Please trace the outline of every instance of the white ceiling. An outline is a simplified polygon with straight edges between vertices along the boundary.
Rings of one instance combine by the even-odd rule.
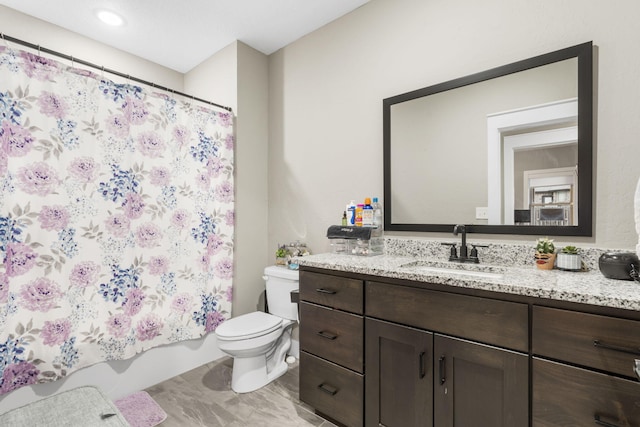
[[[0,0],[0,4],[19,11],[183,73],[188,71],[234,41],[238,40],[268,55],[307,34],[365,4],[370,0]],[[106,9],[119,13],[125,20],[125,25],[120,27],[110,27],[100,22],[95,15],[97,9]],[[46,47],[45,40],[25,40]]]

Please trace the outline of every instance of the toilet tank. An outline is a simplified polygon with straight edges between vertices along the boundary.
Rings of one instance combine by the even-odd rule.
[[[292,290],[299,290],[299,272],[296,270],[292,270],[285,267],[274,266],[270,266],[265,268],[263,277],[266,283],[266,294],[269,313],[285,319],[293,320],[297,320],[297,313],[298,307],[296,303],[292,303],[290,294]]]

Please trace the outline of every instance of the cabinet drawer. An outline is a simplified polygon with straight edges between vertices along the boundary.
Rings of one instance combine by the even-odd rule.
[[[363,425],[363,376],[302,351],[300,358],[300,379],[299,392],[300,400],[310,405],[317,411],[349,427]]]
[[[557,363],[533,358],[533,394],[532,401],[533,427],[555,426],[611,426],[640,427],[640,383]]]
[[[363,318],[364,317],[304,302],[300,306],[300,339],[301,349],[361,373],[363,372]]]
[[[412,326],[511,349],[528,352],[528,306],[524,304],[470,296],[392,285],[376,282],[367,282],[365,289],[366,297],[366,315]]]
[[[300,271],[300,298],[303,300],[359,314],[363,314],[363,282],[360,280],[304,271]]]
[[[633,371],[634,359],[640,357],[640,321],[629,320],[538,306],[533,306],[532,333],[532,350],[534,354],[631,377],[635,376]]]

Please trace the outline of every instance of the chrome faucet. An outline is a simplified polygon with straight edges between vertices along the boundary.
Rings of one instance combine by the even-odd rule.
[[[456,246],[456,243],[442,243],[442,245],[451,246],[449,261],[464,262],[479,263],[478,252],[477,247],[488,247],[485,245],[471,244],[472,250],[471,248],[470,254],[467,246],[466,235],[467,231],[465,225],[454,225],[453,234],[456,236],[461,233],[461,240],[460,253],[458,257]]]

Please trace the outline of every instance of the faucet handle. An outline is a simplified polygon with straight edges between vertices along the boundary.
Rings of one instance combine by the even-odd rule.
[[[470,253],[470,257],[475,259],[478,260],[478,251],[477,249],[478,247],[483,248],[490,247],[487,245],[471,244],[472,248]]]
[[[450,261],[459,259],[458,258],[456,246],[456,243],[450,243],[442,242],[441,245],[448,246],[452,247],[451,248],[450,251],[450,255],[449,259]]]

